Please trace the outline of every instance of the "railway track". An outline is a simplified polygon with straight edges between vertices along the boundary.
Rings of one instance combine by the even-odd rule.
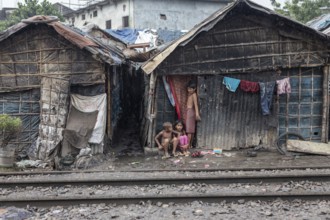
[[[72,205],[85,203],[89,204],[104,203],[113,203],[120,204],[139,203],[140,201],[167,202],[188,202],[197,200],[207,202],[214,202],[242,200],[271,200],[279,198],[286,200],[298,199],[307,200],[323,199],[330,200],[330,187],[328,187],[330,179],[330,172],[312,170],[309,172],[298,172],[293,171],[289,172],[271,174],[262,172],[244,172],[234,173],[204,172],[175,172],[164,174],[163,172],[146,174],[133,172],[129,173],[106,172],[94,173],[64,173],[60,174],[34,175],[25,174],[5,176],[0,177],[0,186],[2,190],[0,194],[0,206],[12,206],[23,207],[27,205],[37,206]]]

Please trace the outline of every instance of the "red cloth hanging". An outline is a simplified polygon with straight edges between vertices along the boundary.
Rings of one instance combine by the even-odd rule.
[[[169,75],[167,78],[168,83],[169,83],[172,94],[175,101],[175,108],[178,118],[179,121],[181,119],[181,115],[179,102],[177,97],[174,85],[171,77]]]
[[[240,89],[246,92],[248,92],[255,93],[259,91],[260,89],[259,83],[255,82],[245,81],[247,80],[241,80],[240,85]]]

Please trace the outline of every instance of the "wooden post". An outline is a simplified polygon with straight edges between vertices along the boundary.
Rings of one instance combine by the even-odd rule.
[[[328,142],[329,116],[329,87],[328,89],[329,83],[329,79],[330,69],[329,65],[323,67],[323,99],[322,118],[322,128],[321,141],[324,142]]]
[[[148,106],[148,111],[147,115],[148,119],[147,119],[149,122],[148,137],[147,141],[149,142],[151,147],[154,147],[153,134],[153,128],[154,128],[153,124],[155,115],[154,114],[154,108],[155,90],[155,86],[157,77],[156,77],[154,72],[152,72],[150,76],[150,80],[149,85],[150,85],[149,89]]]
[[[107,83],[107,134],[109,139],[112,139],[112,135],[111,118],[111,78],[110,69],[108,66],[107,71],[107,75],[106,79]],[[117,68],[115,67],[114,67],[112,68]]]

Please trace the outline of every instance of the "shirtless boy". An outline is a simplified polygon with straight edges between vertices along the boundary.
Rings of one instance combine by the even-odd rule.
[[[172,124],[169,122],[165,122],[163,125],[163,130],[156,135],[155,140],[158,146],[159,151],[160,150],[164,150],[165,155],[164,156],[163,158],[168,158],[170,157],[168,151],[171,144],[173,147],[173,155],[177,157],[176,150],[178,143],[178,137],[179,133],[173,130]],[[161,139],[161,142],[159,142],[159,139]]]
[[[188,94],[187,103],[186,123],[185,125],[186,127],[186,132],[188,136],[188,140],[189,144],[188,148],[191,148],[195,132],[196,121],[200,121],[201,119],[199,112],[198,104],[197,99],[196,88],[197,86],[195,85],[197,84],[192,81],[191,80],[188,84],[187,89]]]

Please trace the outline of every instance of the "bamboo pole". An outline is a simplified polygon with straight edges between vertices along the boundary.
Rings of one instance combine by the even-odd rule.
[[[67,50],[74,49],[70,47],[65,47],[63,48],[46,48],[34,50],[27,50],[18,52],[6,53],[0,53],[2,55],[15,55],[29,53],[33,53],[41,51],[52,51]]]
[[[11,114],[5,113],[12,116],[19,116],[34,115],[38,115],[41,113],[9,113]]]
[[[261,58],[274,57],[288,56],[297,54],[297,52],[290,52],[288,53],[272,54],[258,55],[248,56],[233,58],[220,59],[212,60],[206,60],[201,63],[211,63],[224,62],[231,61],[244,60]],[[175,67],[193,65],[199,64],[202,62],[198,61],[194,61],[196,62],[186,62],[183,64],[179,64],[168,66],[164,66],[164,68]],[[327,53],[329,53],[330,51],[330,50],[325,50],[323,51],[315,51],[299,52],[299,54],[303,54],[318,53],[322,52]],[[308,66],[310,66],[309,64]]]
[[[231,69],[231,68],[224,69],[218,68],[218,71],[215,72],[215,71],[206,70],[198,71],[197,70],[193,71],[183,71],[177,72],[173,71],[168,73],[167,75],[208,75],[223,74],[232,73],[234,76],[234,74],[247,73],[247,72],[254,73],[262,73],[263,70],[269,71],[269,66],[265,66],[264,68],[254,67],[243,67],[245,68],[244,70],[246,71],[243,71],[243,68],[238,68],[240,69],[235,68]],[[320,64],[311,64],[307,66],[308,65],[291,66],[291,70],[292,68],[309,67],[319,67],[321,66],[321,62]],[[173,66],[168,66],[165,68],[170,68]],[[186,65],[183,64],[179,66],[181,67]],[[272,65],[271,67],[276,67]],[[179,67],[177,68],[178,70],[179,68]]]
[[[32,73],[28,74],[30,73],[24,73],[22,74],[18,73],[17,75],[9,73],[1,74],[1,77],[12,77],[29,76],[45,76],[49,77],[53,75],[75,75],[92,74],[103,74],[103,72],[88,72],[84,71],[86,72],[71,72],[73,73],[69,72],[65,73],[66,72],[52,73],[47,73],[47,75],[42,74],[38,73],[34,74]]]
[[[322,118],[322,128],[321,141],[324,142],[328,142],[328,138],[329,114],[329,90],[328,85],[329,87],[329,81],[330,67],[329,65],[325,65],[323,69],[323,99]]]
[[[31,101],[19,100],[21,101],[13,100],[0,100],[0,102],[9,103],[39,103],[39,101]]]
[[[214,31],[213,34],[221,34],[232,33],[246,31],[250,31],[255,30],[264,29],[263,27],[259,26],[255,27],[242,28],[232,29],[226,29],[222,31]]]
[[[71,64],[71,60],[70,62],[42,62],[41,60],[39,61],[10,61],[6,62],[4,61],[0,61],[0,64],[38,64],[42,65],[47,64]],[[75,63],[94,63],[97,61],[75,61]]]
[[[251,46],[268,45],[276,44],[287,43],[300,43],[297,41],[261,41],[259,42],[246,43],[230,44],[213,45],[207,46],[200,46],[192,48],[190,49],[193,50],[208,49],[219,48],[223,48],[238,47]]]

